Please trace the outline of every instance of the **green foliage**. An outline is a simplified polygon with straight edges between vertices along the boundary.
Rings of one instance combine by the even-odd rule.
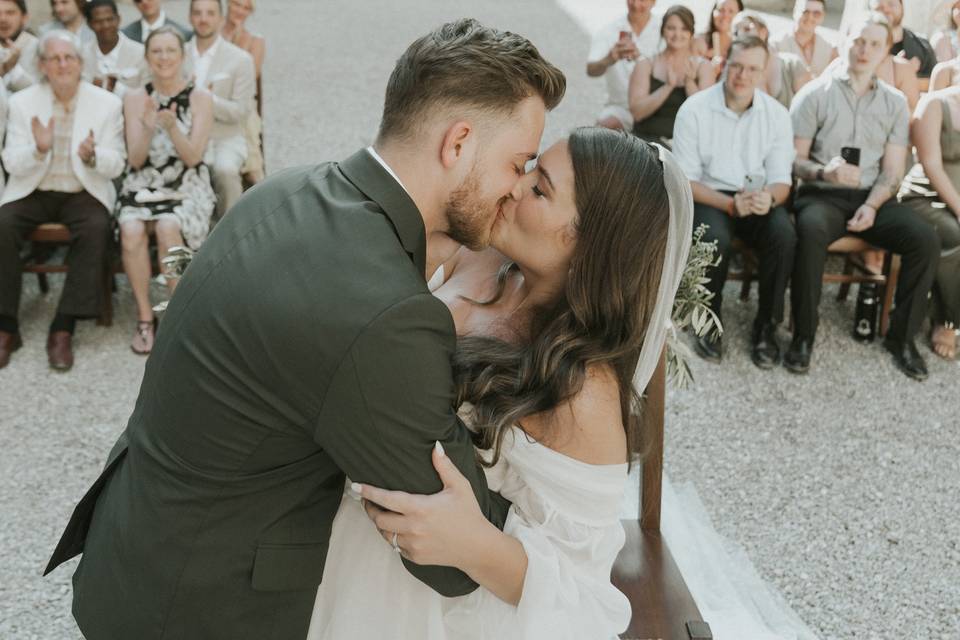
[[[701,223],[694,232],[693,239],[687,263],[675,299],[672,315],[672,324],[667,340],[667,377],[677,388],[686,388],[694,380],[688,362],[692,354],[689,348],[678,335],[689,326],[697,337],[712,334],[720,335],[723,331],[720,321],[710,308],[709,303],[713,296],[706,286],[710,279],[706,277],[707,268],[718,265],[720,258],[716,256],[717,248],[716,241],[704,243],[702,239],[707,227]]]

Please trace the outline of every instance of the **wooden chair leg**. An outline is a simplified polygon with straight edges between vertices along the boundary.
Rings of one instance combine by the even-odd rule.
[[[885,337],[889,329],[889,318],[892,307],[897,286],[901,267],[901,256],[888,251],[885,261],[884,268],[884,274],[886,278],[882,294],[883,299],[880,318],[879,329],[879,336]]]
[[[49,283],[47,277],[45,273],[37,272],[38,283],[39,287],[42,293],[45,294],[49,292]]]
[[[103,270],[101,282],[101,304],[100,313],[97,319],[96,325],[108,327],[112,326],[112,317],[113,313],[112,306],[112,294],[115,288],[115,279],[112,272],[112,263],[108,257],[103,266]]]
[[[753,272],[746,266],[744,267],[740,295],[740,300],[745,303],[749,300],[753,276]]]
[[[850,287],[850,282],[842,282],[838,290],[837,299],[838,301],[843,302],[847,299]],[[849,253],[844,258],[844,262],[843,275],[850,276],[854,273],[854,265]]]

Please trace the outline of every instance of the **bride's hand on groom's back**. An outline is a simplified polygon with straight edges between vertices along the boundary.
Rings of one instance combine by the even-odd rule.
[[[420,495],[397,491],[391,491],[365,485],[354,487],[363,497],[365,510],[388,544],[393,544],[396,532],[396,545],[404,557],[417,564],[452,566],[468,572],[468,566],[485,537],[491,533],[488,529],[496,529],[482,514],[470,484],[446,455],[438,441],[432,456],[434,465],[443,483],[443,488],[438,494]]]

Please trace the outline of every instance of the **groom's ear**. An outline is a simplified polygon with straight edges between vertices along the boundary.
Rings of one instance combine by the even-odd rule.
[[[443,137],[440,153],[440,160],[445,169],[454,169],[465,158],[473,157],[476,135],[473,124],[464,120],[459,120],[453,122],[447,129]],[[467,164],[472,166],[472,161]]]

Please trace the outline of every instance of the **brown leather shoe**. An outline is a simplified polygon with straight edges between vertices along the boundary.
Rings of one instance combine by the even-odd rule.
[[[72,335],[67,331],[56,331],[49,334],[46,348],[48,357],[49,366],[54,370],[64,372],[69,370],[73,365],[74,360],[72,349]]]
[[[6,367],[9,363],[12,353],[19,349],[22,345],[21,336],[17,333],[11,333],[0,330],[0,369]]]

